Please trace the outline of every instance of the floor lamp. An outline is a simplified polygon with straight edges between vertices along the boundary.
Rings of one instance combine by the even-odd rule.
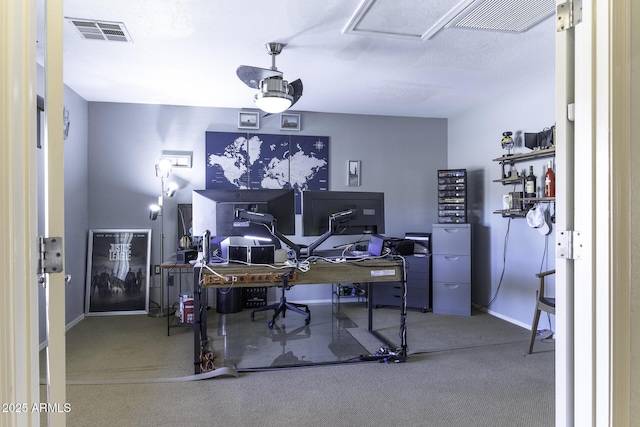
[[[169,177],[172,169],[171,161],[166,160],[162,160],[155,166],[156,176],[160,178],[161,184],[161,192],[158,199],[158,203],[150,206],[149,218],[154,221],[160,216],[160,226],[161,230],[160,237],[160,263],[164,262],[164,217],[163,213],[165,197],[173,197],[178,186],[171,182],[165,189],[165,179]],[[164,273],[161,268],[160,273],[160,303],[159,307],[149,308],[148,316],[155,317],[166,317],[172,314],[171,307],[165,304],[165,288]]]

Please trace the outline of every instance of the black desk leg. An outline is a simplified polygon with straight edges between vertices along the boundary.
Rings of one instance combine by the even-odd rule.
[[[401,340],[400,347],[396,351],[392,350],[393,344],[377,332],[373,330],[372,324],[375,286],[371,283],[367,283],[368,291],[368,331],[382,342],[386,347],[386,349],[382,348],[379,352],[380,354],[374,357],[374,359],[387,361],[402,362],[406,361],[407,353],[406,319],[407,313],[406,295],[407,291],[404,273],[401,282],[401,303],[400,307],[401,311],[400,326],[400,336]]]
[[[368,321],[368,331],[372,332],[373,328],[372,326],[373,306],[373,287],[370,281],[367,284],[367,293]]]
[[[207,289],[201,288],[199,278],[200,280],[200,268],[194,268],[194,352],[194,373],[197,374],[201,373],[200,365],[201,349],[205,347],[208,341],[207,328],[207,312],[208,300]]]
[[[403,357],[407,358],[407,348],[408,350],[407,341],[406,321],[407,313],[407,304],[406,299],[407,293],[406,280],[404,274],[401,283],[401,289],[402,293],[401,302],[401,323],[400,327],[401,347],[401,352]]]
[[[200,374],[199,359],[199,351],[200,333],[199,326],[201,321],[200,316],[200,309],[201,305],[200,300],[200,293],[201,291],[199,281],[199,268],[194,268],[194,323],[193,327],[194,337],[194,361],[193,359],[194,367],[194,374]]]

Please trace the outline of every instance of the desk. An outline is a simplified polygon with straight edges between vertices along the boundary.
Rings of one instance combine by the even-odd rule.
[[[283,269],[260,265],[224,264],[209,264],[210,268],[220,275],[233,280],[236,287],[250,287],[258,285],[277,286],[282,283],[282,274],[288,274],[289,285],[324,284],[356,282],[369,284],[370,292],[377,282],[385,282],[394,281],[402,283],[403,298],[400,309],[401,349],[399,357],[396,361],[404,361],[407,352],[406,335],[406,283],[404,277],[404,264],[402,259],[364,259],[362,260],[339,263],[328,262],[320,260],[311,262],[308,271],[303,271],[290,267]],[[208,340],[207,331],[207,294],[203,290],[209,288],[229,288],[230,282],[224,280],[207,269],[195,266],[194,272],[194,365],[196,374],[200,373],[201,352],[206,346]],[[387,341],[372,329],[373,304],[368,304],[368,330],[384,343],[391,347]]]

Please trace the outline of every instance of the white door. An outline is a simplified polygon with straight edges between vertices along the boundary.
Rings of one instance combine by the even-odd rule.
[[[0,171],[3,202],[0,207],[0,229],[3,245],[0,245],[0,297],[4,308],[0,312],[0,340],[3,350],[0,359],[0,401],[4,404],[2,418],[9,425],[39,425],[41,419],[48,419],[51,425],[66,425],[66,413],[65,338],[64,272],[45,275],[48,307],[48,372],[39,372],[38,301],[39,277],[38,212],[44,211],[47,236],[64,236],[63,188],[62,79],[62,0],[47,0],[47,31],[50,42],[47,46],[47,86],[45,94],[47,114],[45,135],[45,171],[37,171],[36,19],[38,13],[35,0],[6,0],[0,10],[0,26],[3,30],[0,46],[3,67],[0,68],[0,133],[2,137]],[[37,198],[38,173],[45,173],[45,206],[38,206]],[[46,374],[48,402],[40,402],[40,376]]]
[[[629,317],[628,299],[629,271],[629,178],[630,162],[629,147],[628,74],[629,12],[630,0],[586,0],[569,2],[558,0],[558,5],[574,5],[573,18],[575,27],[557,33],[556,116],[558,133],[557,162],[557,231],[573,238],[572,259],[560,254],[556,261],[557,332],[556,353],[556,426],[573,426],[629,425],[629,352],[628,345]],[[572,103],[575,121],[568,120],[568,107]],[[555,240],[561,245],[564,236],[558,235]]]
[[[44,143],[45,165],[44,177],[45,187],[45,204],[44,208],[45,220],[45,237],[57,237],[64,236],[64,164],[63,109],[64,105],[63,82],[62,27],[63,23],[62,0],[46,0],[45,5],[45,27],[46,31],[45,50],[45,131],[46,139]],[[66,401],[65,302],[65,277],[62,273],[45,274],[47,329],[47,401],[55,409],[47,412],[49,425],[58,426],[66,425],[66,411],[71,410]],[[64,246],[61,252],[64,260]]]

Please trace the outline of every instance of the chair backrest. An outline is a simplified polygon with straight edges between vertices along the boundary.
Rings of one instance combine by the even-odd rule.
[[[555,270],[551,270],[535,274],[539,279],[539,285],[537,297],[537,304],[539,309],[555,314],[555,297],[547,297],[545,289],[545,279],[550,275],[555,274]]]
[[[547,297],[545,293],[545,279],[550,275],[555,274],[555,270],[550,270],[536,274],[539,279],[539,286],[537,294],[535,311],[531,329],[531,336],[529,345],[528,354],[532,354],[535,339],[537,331],[537,327],[541,310],[555,315],[555,298]]]

